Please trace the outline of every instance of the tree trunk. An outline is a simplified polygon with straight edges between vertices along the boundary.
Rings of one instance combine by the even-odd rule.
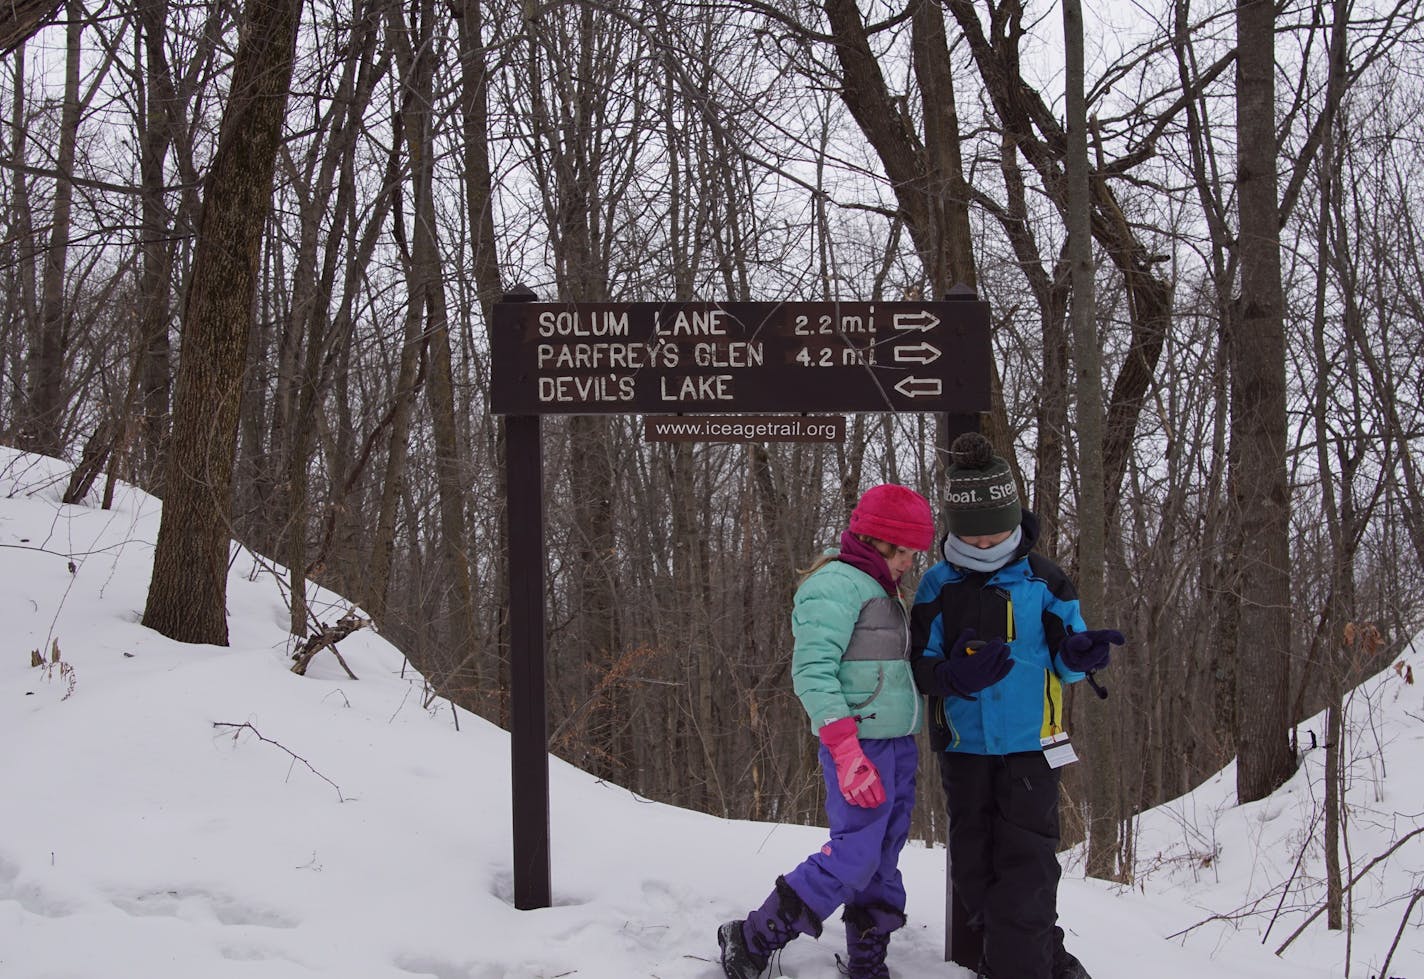
[[[409,435],[415,400],[423,383],[422,297],[412,292],[407,298],[398,372],[391,400],[386,466],[382,479],[375,531],[371,543],[370,556],[362,590],[362,604],[371,614],[378,627],[386,626],[389,585],[394,554],[395,527],[409,455]],[[393,235],[404,248],[403,213],[398,182],[398,152],[395,148],[401,136],[400,116],[397,114],[397,131],[388,162],[386,177],[392,189]]]
[[[600,181],[607,177],[594,153],[612,153],[592,135],[608,117],[607,97],[598,84],[608,67],[595,53],[622,51],[625,28],[586,5],[570,11],[564,21],[556,10],[529,17],[526,25],[529,32],[533,143],[544,185],[544,199],[559,301],[605,302],[609,295],[608,271],[602,237],[611,203]],[[573,676],[573,702],[583,703],[601,671],[606,670],[621,652],[620,585],[616,556],[614,497],[618,474],[613,464],[614,422],[601,416],[574,416],[567,421],[567,483],[570,502],[568,520],[576,539],[569,577],[570,605],[579,615],[566,650],[555,650],[552,666]],[[624,718],[618,728],[604,732],[605,758],[592,770],[611,776],[619,759],[627,757],[621,746],[611,743]]]
[[[1237,67],[1238,196],[1240,213],[1241,313],[1229,338],[1234,389],[1232,427],[1237,477],[1233,483],[1240,520],[1240,611],[1237,650],[1237,794],[1242,804],[1265,797],[1286,781],[1294,765],[1289,743],[1290,612],[1291,602],[1288,559],[1289,497],[1285,457],[1287,437],[1284,324],[1276,171],[1277,144],[1274,105],[1274,5],[1268,0],[1237,0],[1238,60]]]
[[[1083,614],[1090,621],[1104,612],[1105,513],[1103,478],[1101,355],[1097,341],[1095,271],[1092,251],[1087,121],[1084,91],[1083,17],[1081,0],[1064,0],[1066,149],[1065,159],[1067,250],[1072,282],[1071,322],[1074,345],[1076,416],[1079,450],[1079,519],[1077,557],[1077,582]],[[1111,717],[1091,702],[1074,717],[1087,753],[1088,839],[1087,874],[1108,880],[1117,878],[1118,827],[1121,818],[1119,760]]]
[[[1334,4],[1325,105],[1322,112],[1322,139],[1319,157],[1320,200],[1316,242],[1317,266],[1313,324],[1316,382],[1313,407],[1316,430],[1317,462],[1323,475],[1321,491],[1326,503],[1325,520],[1332,554],[1328,604],[1322,611],[1323,662],[1327,693],[1324,826],[1327,926],[1334,931],[1343,928],[1344,883],[1340,853],[1344,819],[1342,760],[1345,756],[1345,690],[1349,653],[1345,639],[1354,604],[1354,559],[1356,534],[1352,479],[1355,463],[1335,464],[1330,458],[1332,409],[1334,404],[1334,359],[1326,348],[1327,300],[1337,163],[1335,145],[1337,114],[1346,72],[1346,5],[1338,0]],[[1339,505],[1333,483],[1339,479]]]
[[[56,161],[57,177],[48,248],[45,253],[41,287],[37,342],[31,346],[28,375],[29,389],[26,421],[22,431],[24,447],[43,454],[60,455],[63,449],[63,417],[65,409],[63,386],[67,320],[65,285],[73,200],[73,177],[80,112],[79,87],[83,10],[73,1],[67,7],[66,54],[64,97]]]
[[[34,345],[37,313],[37,286],[34,267],[36,248],[26,163],[28,159],[25,44],[21,41],[14,53],[10,122],[11,156],[16,165],[13,174],[12,198],[7,215],[10,231],[3,242],[5,266],[16,270],[14,275],[6,277],[6,322],[15,324],[7,352],[13,371],[6,376],[11,418],[24,418],[27,411],[28,366],[25,352]]]
[[[229,559],[232,477],[240,394],[262,233],[271,206],[274,166],[288,98],[300,8],[291,0],[248,0],[246,26],[234,64],[232,86],[206,191],[192,279],[185,310],[183,343],[173,417],[174,429],[164,488],[164,503],[143,624],[177,641],[227,645],[226,588]]]
[[[1092,232],[1123,276],[1130,302],[1132,333],[1127,356],[1108,399],[1103,438],[1104,501],[1109,510],[1116,505],[1146,394],[1158,363],[1171,316],[1171,285],[1151,271],[1154,261],[1150,251],[1125,218],[1106,179],[1101,177],[1091,182]],[[973,0],[943,0],[963,32],[1007,137],[1011,135],[1057,205],[1066,209],[1066,191],[1059,163],[1066,137],[1052,110],[1021,77],[1018,44],[1023,31],[1021,0],[1008,0],[991,10],[993,35],[986,36]],[[990,437],[1003,439],[996,430]],[[1036,129],[1044,138],[1033,138]]]
[[[458,28],[461,66],[460,97],[465,189],[470,252],[477,296],[485,325],[492,322],[493,306],[504,295],[494,221],[494,179],[490,160],[489,89],[491,79],[483,36],[483,18],[480,0],[460,0],[450,6]],[[493,718],[498,716],[496,692],[504,686],[500,673],[508,659],[508,639],[503,626],[506,620],[502,615],[491,653],[475,659],[476,681],[482,692],[484,716]],[[499,593],[499,608],[507,605],[508,576],[506,567],[508,543],[503,533],[490,545],[493,567],[489,582]],[[502,470],[505,463],[503,452],[496,453],[492,464]],[[502,418],[494,439],[502,443]],[[496,484],[503,485],[503,474],[496,474]]]
[[[411,277],[412,304],[423,304],[425,319],[423,332],[428,371],[426,390],[433,432],[445,602],[450,626],[447,638],[452,663],[465,664],[483,654],[476,646],[470,564],[466,557],[466,538],[464,481],[466,476],[455,413],[452,355],[447,302],[444,290],[435,199],[435,100],[436,20],[434,0],[421,0],[412,7],[408,35],[399,35],[398,57],[403,85],[409,90],[403,108],[416,216],[412,226]]]
[[[142,470],[155,484],[165,468],[164,454],[170,433],[173,374],[170,335],[171,297],[184,297],[189,266],[176,258],[192,230],[201,221],[201,183],[193,160],[194,127],[184,114],[200,98],[203,73],[197,69],[210,63],[221,32],[215,26],[228,15],[226,2],[215,4],[207,15],[214,29],[206,30],[185,49],[183,70],[175,76],[164,46],[169,39],[166,0],[145,0],[136,11],[143,26],[149,118],[145,132],[154,141],[143,150],[154,153],[155,174],[142,173],[144,234],[164,227],[161,254],[144,249],[141,285],[146,343],[142,393],[144,417]],[[160,144],[169,148],[179,184],[176,212],[170,217],[162,192],[164,170]],[[159,282],[149,281],[150,274],[163,277]]]
[[[330,139],[314,138],[301,173],[294,176],[304,183],[300,195],[300,234],[287,329],[295,350],[291,360],[293,375],[287,400],[278,406],[285,418],[285,446],[274,437],[273,444],[284,448],[286,560],[290,584],[290,633],[303,638],[312,622],[306,596],[306,581],[316,562],[308,559],[308,532],[312,521],[308,471],[317,431],[318,408],[330,383],[332,346],[348,336],[340,317],[333,323],[331,304],[340,255],[351,240],[327,232],[326,220],[334,213],[334,223],[341,221],[351,208],[354,191],[350,177],[357,126],[353,124],[369,103],[372,84],[370,65],[379,20],[364,7],[357,10],[350,37],[350,55],[342,60],[340,81],[328,112],[313,128],[316,134],[330,133]],[[359,246],[352,258],[360,258]]]
[[[941,299],[951,286],[962,285],[976,291],[978,286],[969,216],[970,191],[964,177],[952,66],[942,9],[938,4],[925,2],[916,6],[912,21],[913,64],[920,91],[924,120],[925,178],[928,188],[928,215],[931,220],[932,258],[926,269],[933,293],[929,298]]]
[[[141,357],[142,415],[138,426],[141,434],[142,473],[151,476],[160,470],[163,450],[167,439],[171,388],[170,304],[172,292],[171,261],[173,229],[164,198],[164,161],[171,143],[172,129],[165,106],[167,62],[162,50],[167,16],[165,0],[144,0],[138,6],[145,53],[145,112],[140,137],[141,213],[141,268],[139,288],[139,347],[136,356]]]

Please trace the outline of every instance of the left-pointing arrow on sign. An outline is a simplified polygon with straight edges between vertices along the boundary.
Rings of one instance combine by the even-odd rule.
[[[912,345],[899,346],[894,349],[894,361],[898,363],[909,363],[928,364],[933,362],[941,356],[941,350],[930,343],[923,341]]]
[[[942,381],[938,378],[919,378],[912,376],[907,376],[895,384],[894,388],[903,395],[910,398],[926,396],[934,397],[942,394]]]

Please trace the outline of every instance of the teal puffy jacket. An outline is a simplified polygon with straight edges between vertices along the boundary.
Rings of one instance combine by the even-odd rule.
[[[830,722],[846,716],[858,717],[860,738],[885,739],[916,734],[924,721],[923,701],[915,685],[909,659],[909,620],[906,608],[897,597],[888,596],[883,587],[868,574],[835,559],[814,571],[798,588],[793,605],[792,626],[795,641],[792,669],[794,690],[808,714],[814,732]]]

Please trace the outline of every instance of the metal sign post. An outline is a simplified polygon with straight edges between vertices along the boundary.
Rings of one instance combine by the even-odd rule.
[[[505,452],[509,585],[511,764],[513,831],[514,897],[516,909],[527,910],[551,906],[549,830],[547,728],[544,672],[546,632],[544,597],[545,571],[541,424],[538,414],[509,416],[505,422]],[[533,292],[523,290],[504,295],[505,303],[529,302],[535,298]]]
[[[706,415],[743,413],[886,412],[945,412],[959,429],[975,426],[973,416],[989,408],[990,351],[988,307],[970,293],[955,291],[946,302],[626,303],[540,303],[531,291],[519,285],[494,306],[491,336],[491,412],[506,415],[505,452],[510,588],[511,726],[514,890],[516,908],[527,910],[551,905],[545,655],[543,485],[540,416],[546,414]],[[795,441],[843,439],[844,427],[801,418]],[[777,428],[761,416],[737,428],[754,424]],[[671,427],[658,437],[680,437]]]

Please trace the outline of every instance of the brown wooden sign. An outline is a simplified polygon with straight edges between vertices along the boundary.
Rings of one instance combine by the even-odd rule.
[[[521,910],[551,907],[547,713],[545,699],[545,566],[541,416],[547,414],[644,413],[649,437],[668,440],[793,441],[844,439],[844,418],[817,417],[814,413],[876,411],[945,412],[945,437],[975,426],[975,414],[989,409],[990,352],[988,307],[967,290],[953,289],[945,302],[845,303],[712,303],[576,304],[538,303],[533,292],[519,285],[495,305],[491,336],[492,412],[504,414],[509,586],[510,707],[514,904]]]
[[[989,321],[987,303],[959,300],[942,302],[578,303],[509,302],[496,304],[491,339],[491,411],[498,414],[702,413],[915,411],[969,414],[988,410],[990,366]]]

